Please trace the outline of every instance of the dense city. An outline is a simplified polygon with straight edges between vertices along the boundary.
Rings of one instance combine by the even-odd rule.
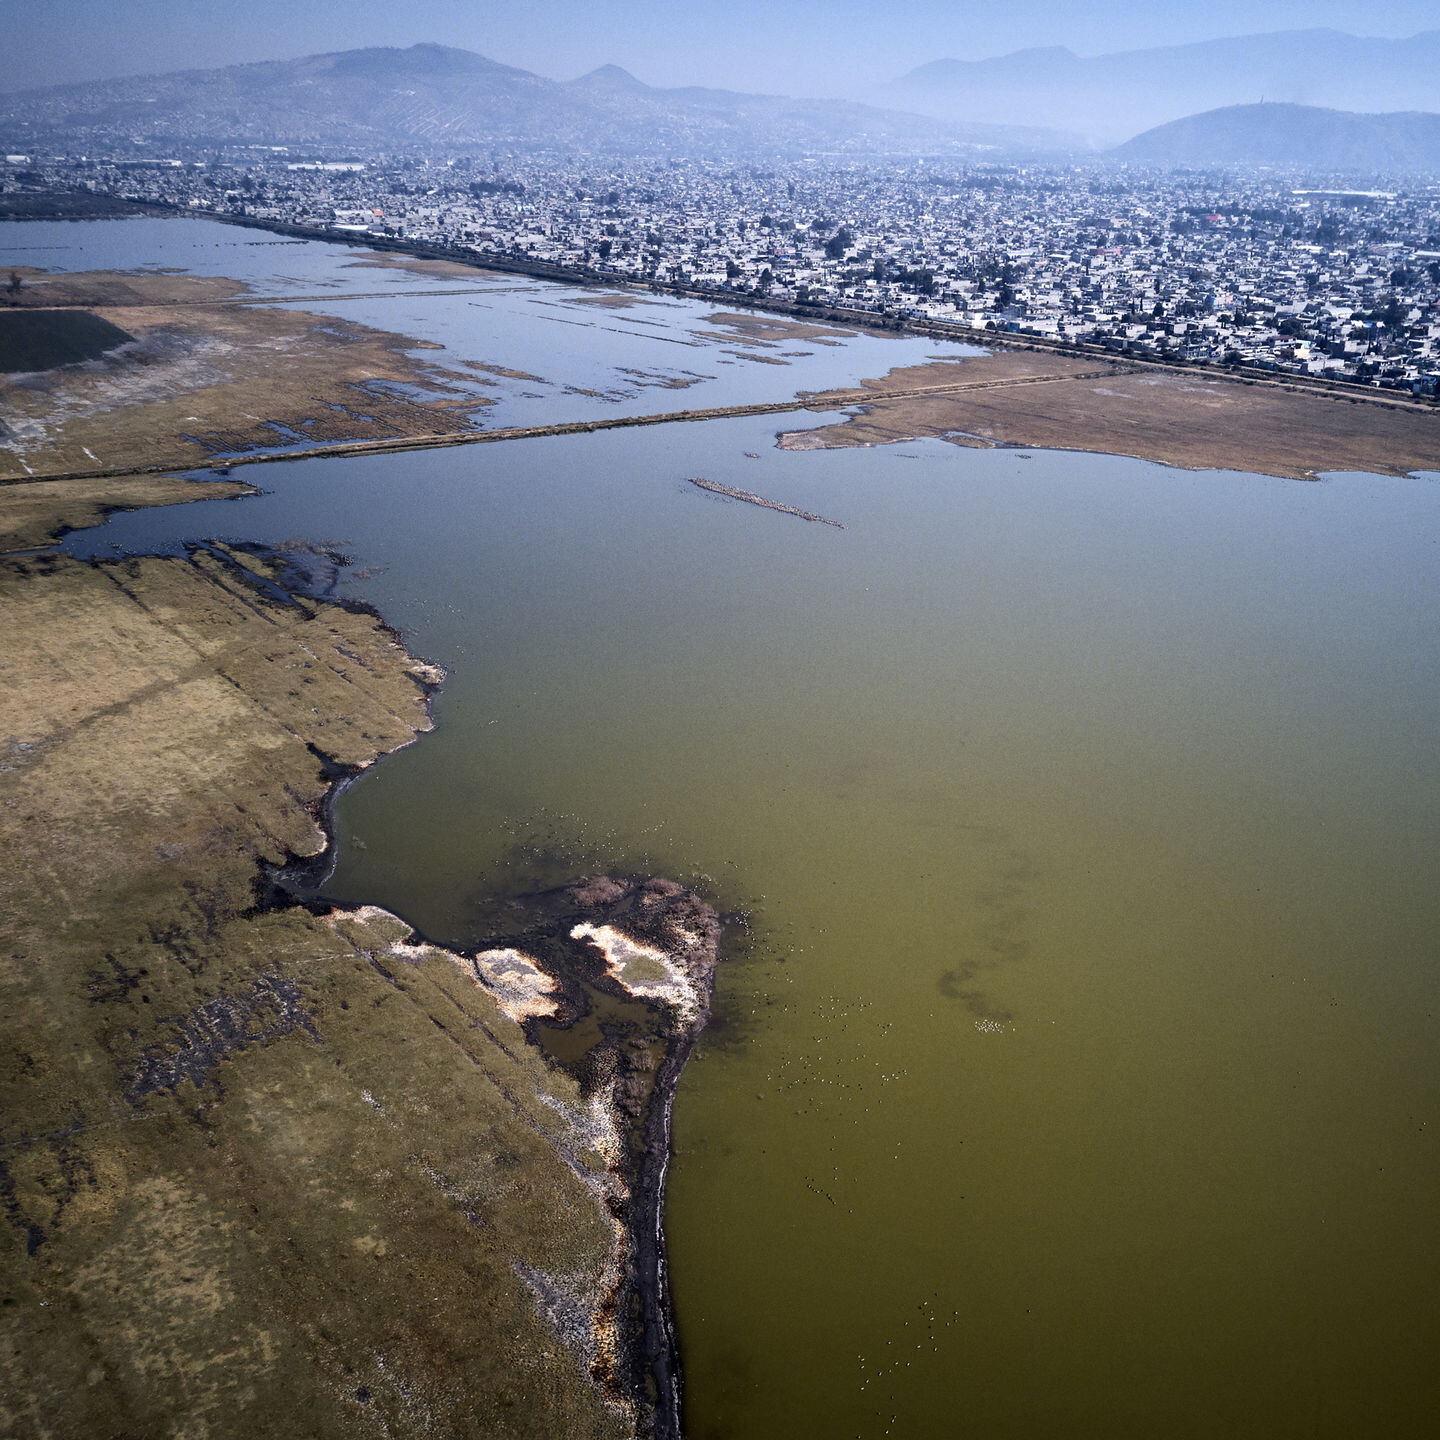
[[[172,153],[146,161],[10,155],[0,175],[2,191],[83,191],[225,217],[453,252],[459,258],[551,265],[623,280],[841,308],[896,320],[923,320],[1200,363],[1309,374],[1434,396],[1440,373],[1440,184],[1382,189],[1325,188],[1329,178],[1263,173],[1140,172],[1102,165],[972,166],[929,160],[862,165],[821,159],[742,165],[658,159],[647,163],[507,154],[334,158],[256,147]]]

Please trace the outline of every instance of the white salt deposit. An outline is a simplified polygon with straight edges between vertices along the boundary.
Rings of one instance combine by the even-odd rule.
[[[571,939],[588,939],[603,952],[609,974],[631,994],[639,998],[658,1000],[670,1006],[689,1022],[697,1022],[701,1013],[700,997],[687,971],[664,951],[642,944],[610,925],[596,926],[586,922],[575,926],[570,933]]]

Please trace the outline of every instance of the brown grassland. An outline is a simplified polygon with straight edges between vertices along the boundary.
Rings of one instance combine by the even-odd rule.
[[[92,273],[54,277],[30,271],[23,294],[30,306],[83,306],[134,336],[136,342],[98,360],[37,374],[0,377],[0,480],[156,463],[183,469],[205,466],[219,453],[283,445],[431,435],[467,429],[473,412],[490,402],[474,392],[481,379],[426,363],[406,353],[427,343],[333,318],[247,303],[237,282],[185,275]]]
[[[84,564],[56,554],[0,560],[0,603],[8,622],[0,669],[0,1414],[0,1432],[20,1435],[617,1436],[631,1431],[540,1311],[523,1274],[558,1276],[579,1292],[604,1285],[615,1222],[580,1176],[595,1164],[552,1099],[574,1106],[579,1094],[460,967],[381,911],[319,913],[266,896],[263,868],[323,847],[317,816],[336,775],[367,764],[428,728],[425,687],[432,680],[373,615],[275,591],[270,563],[236,551],[202,550],[187,558]]]
[[[1152,366],[1128,366],[1044,352],[1010,351],[895,370],[862,386],[871,397],[856,405],[852,392],[810,397],[810,409],[850,408],[855,412],[845,421],[781,435],[782,449],[809,449],[875,445],[935,436],[961,446],[1077,450],[1132,456],[1182,468],[1242,470],[1303,479],[1325,471],[1360,470],[1392,474],[1440,468],[1440,410],[1369,396],[1353,400],[1319,391]]]

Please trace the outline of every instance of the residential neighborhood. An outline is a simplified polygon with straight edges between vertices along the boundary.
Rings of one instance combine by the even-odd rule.
[[[1433,396],[1440,373],[1440,183],[1357,190],[1304,174],[1146,171],[1105,164],[964,167],[928,159],[886,165],[821,158],[760,164],[501,154],[332,156],[239,146],[120,161],[86,156],[8,156],[0,187],[82,190],[216,216],[454,253],[457,258],[548,265],[593,276],[832,307],[898,321],[920,320],[1192,362],[1309,374]]]

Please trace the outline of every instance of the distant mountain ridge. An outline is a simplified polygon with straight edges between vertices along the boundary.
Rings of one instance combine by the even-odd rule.
[[[1418,113],[1361,114],[1314,107],[1268,104],[1226,107],[1173,121],[1145,132],[1110,152],[1117,159],[1166,167],[1267,166],[1348,173],[1440,172],[1440,114]]]
[[[1161,123],[1227,106],[1272,101],[1363,112],[1440,111],[1440,29],[1399,40],[1364,38],[1321,28],[1224,39],[1081,58],[1061,47],[1024,50],[982,61],[938,60],[874,89],[868,97],[877,103],[957,121],[983,117],[995,123],[1019,123],[1078,131],[1113,145]]]
[[[554,81],[467,51],[420,43],[407,49],[368,48],[280,61],[51,88],[0,97],[0,141],[23,151],[39,143],[162,145],[179,141],[376,149],[439,146],[610,153],[713,154],[825,152],[946,154],[1007,158],[1065,151],[1080,143],[1077,138],[991,124],[944,121],[837,100],[799,100],[691,87],[666,90],[648,86],[617,66],[605,66],[571,82]]]

